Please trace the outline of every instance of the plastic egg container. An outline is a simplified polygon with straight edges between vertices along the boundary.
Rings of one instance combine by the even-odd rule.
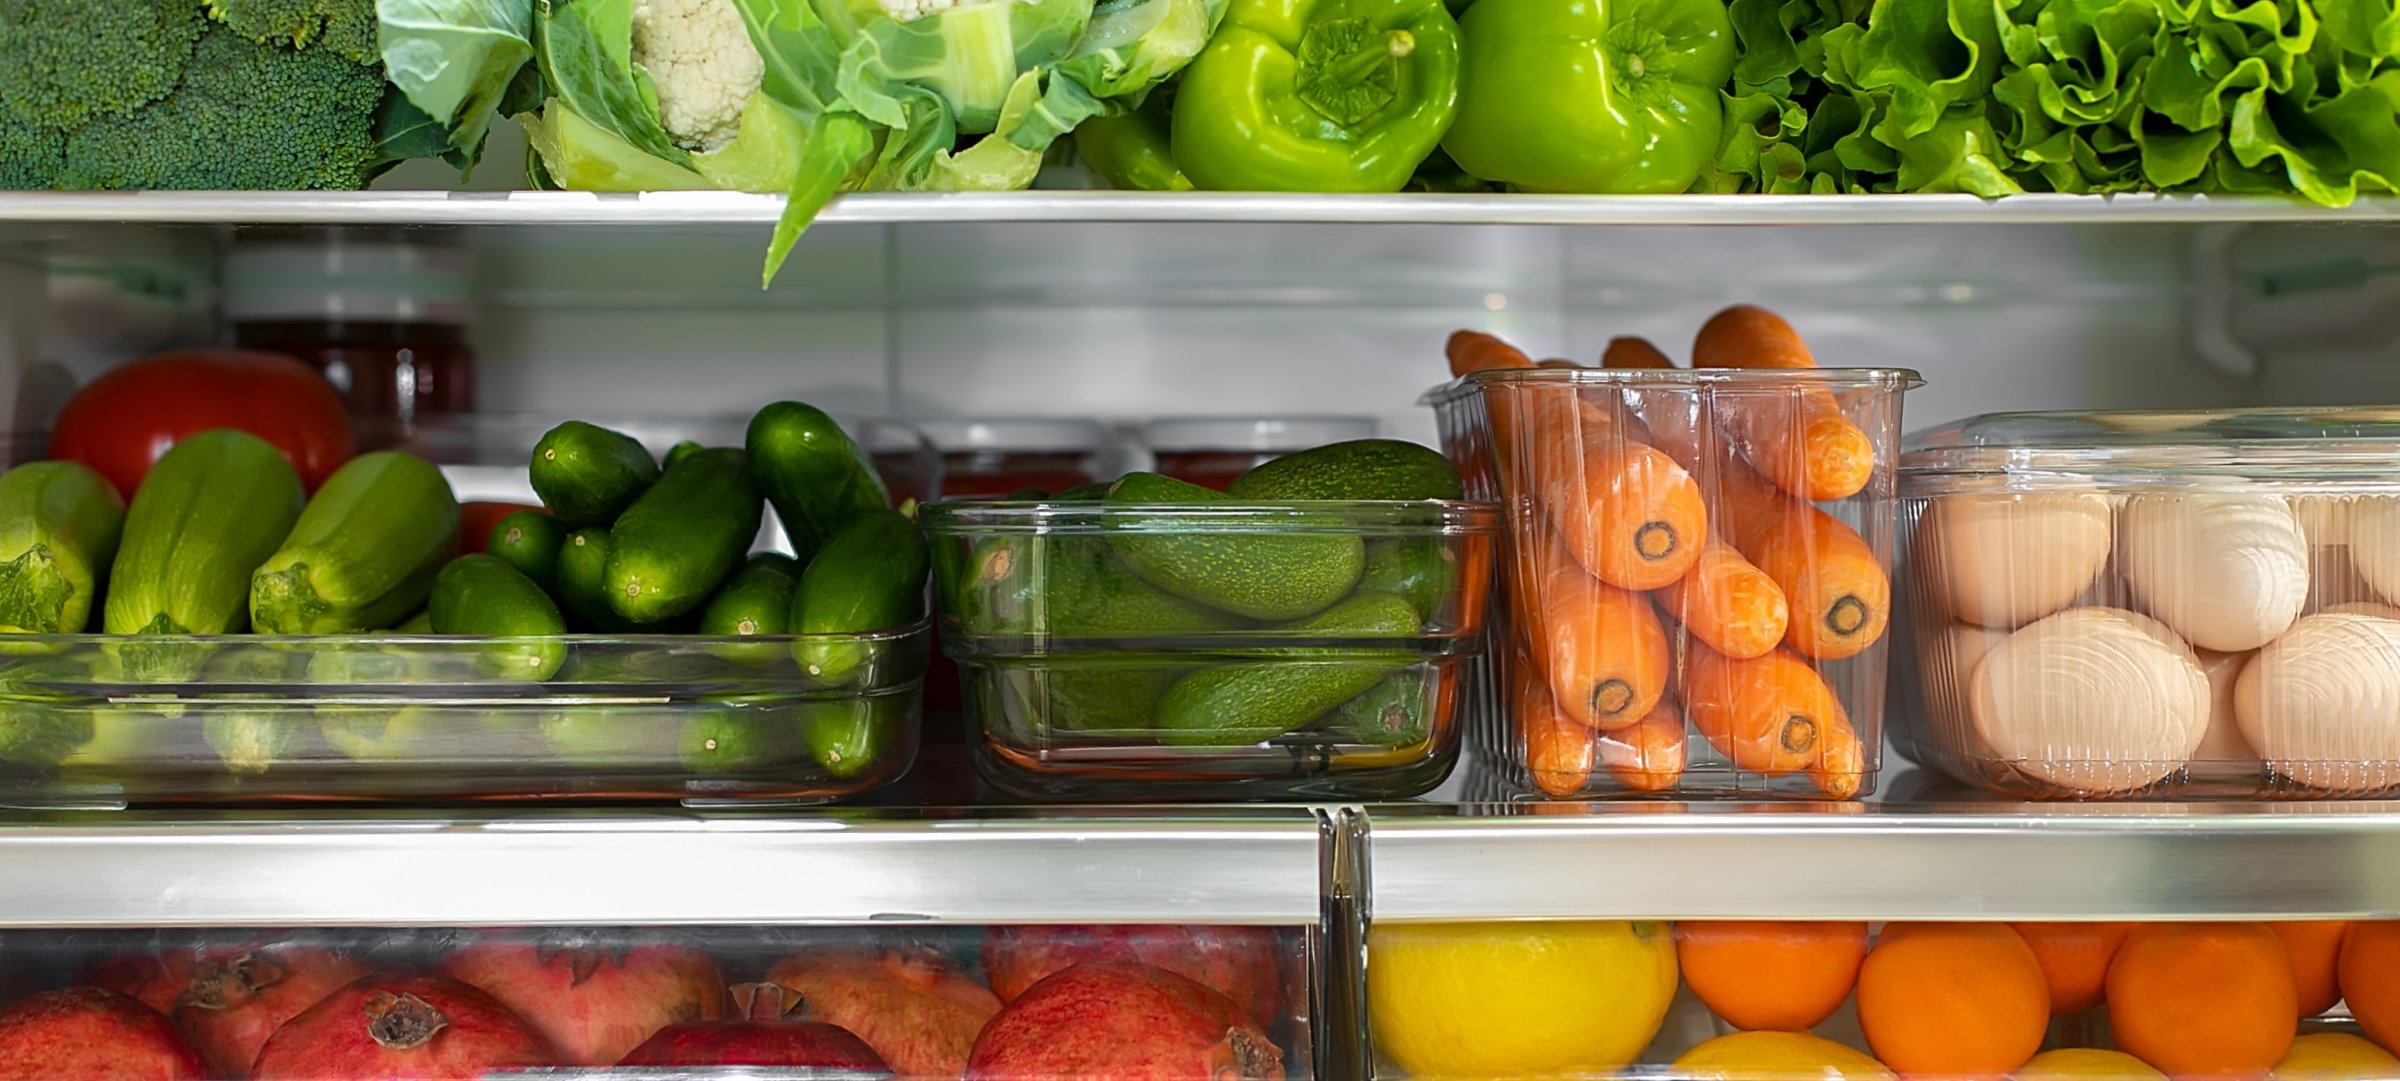
[[[2400,788],[2400,452],[2400,409],[2248,412],[1990,414],[1911,437],[1901,463],[1902,637],[1894,668],[1903,705],[1893,733],[1908,757],[1964,782],[2013,796],[2120,798],[2141,795],[2374,796]]]

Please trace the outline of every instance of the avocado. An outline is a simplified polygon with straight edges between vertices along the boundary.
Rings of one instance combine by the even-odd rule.
[[[1383,747],[1404,747],[1423,742],[1430,735],[1431,694],[1435,680],[1426,668],[1417,665],[1393,675],[1333,711],[1324,727],[1338,738]]]
[[[1172,746],[1207,749],[1254,744],[1300,728],[1366,692],[1414,661],[1407,650],[1339,649],[1296,647],[1281,651],[1284,659],[1210,667],[1183,677],[1166,691],[1154,714],[1161,741]],[[1408,601],[1389,593],[1361,593],[1310,619],[1282,626],[1281,631],[1349,638],[1405,638],[1418,633],[1418,618]]]
[[[1455,466],[1437,451],[1414,442],[1388,439],[1361,439],[1330,444],[1277,458],[1251,469],[1228,484],[1227,493],[1238,500],[1286,501],[1291,500],[1457,500],[1463,497],[1463,484]]]
[[[1439,537],[1395,537],[1368,541],[1365,550],[1365,566],[1358,589],[1362,592],[1388,592],[1407,599],[1423,621],[1431,623],[1441,615],[1456,583],[1457,571],[1453,550]]]
[[[1149,521],[1131,511],[1110,517],[1109,544],[1124,563],[1145,579],[1169,593],[1238,615],[1266,621],[1294,620],[1322,612],[1351,592],[1364,568],[1363,544],[1357,535],[1335,532],[1230,533],[1205,531],[1180,520]],[[1108,498],[1111,508],[1153,504],[1200,505],[1233,501],[1227,494],[1152,473],[1131,473],[1112,484]],[[1146,527],[1164,527],[1170,532],[1146,532]]]

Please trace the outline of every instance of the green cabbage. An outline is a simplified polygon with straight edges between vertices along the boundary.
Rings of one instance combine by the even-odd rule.
[[[450,150],[470,161],[479,153],[490,124],[514,78],[533,56],[531,7],[525,0],[376,0],[380,50],[388,78],[425,117],[445,130]]]

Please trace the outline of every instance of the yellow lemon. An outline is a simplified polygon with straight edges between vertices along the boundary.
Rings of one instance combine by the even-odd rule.
[[[1715,1038],[1692,1048],[1675,1061],[1669,1072],[1675,1077],[1701,1081],[1894,1081],[1895,1073],[1865,1053],[1836,1042],[1805,1033],[1774,1031],[1745,1031]]]
[[[1415,1078],[1490,1078],[1608,1073],[1631,1063],[1658,1033],[1677,985],[1675,953],[1670,925],[1661,922],[1563,921],[1556,922],[1399,924],[1374,926],[1369,935],[1368,1001],[1374,1041],[1385,1057]]]
[[[2119,1051],[2081,1048],[2052,1050],[2038,1054],[2013,1074],[2016,1081],[2167,1081],[2163,1074],[2132,1055]]]
[[[2271,1081],[2389,1081],[2400,1076],[2400,1060],[2372,1042],[2359,1036],[2343,1033],[2315,1033],[2298,1037],[2270,1075]]]

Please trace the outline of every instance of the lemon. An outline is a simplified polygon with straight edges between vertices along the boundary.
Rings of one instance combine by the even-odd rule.
[[[2166,1081],[2163,1074],[2134,1056],[2120,1051],[2075,1048],[2048,1051],[2036,1055],[2014,1074],[2015,1081],[2153,1081]]]
[[[2367,1039],[2344,1033],[2316,1033],[2298,1037],[2270,1075],[2271,1081],[2389,1081],[2400,1076],[2400,1060]]]
[[[1374,926],[1368,940],[1368,1001],[1374,1041],[1384,1056],[1415,1078],[1497,1078],[1613,1072],[1634,1060],[1658,1033],[1678,982],[1672,931],[1664,922],[1564,921],[1560,922],[1399,924]]]
[[[1746,1031],[1718,1037],[1694,1047],[1676,1060],[1669,1073],[1696,1081],[1776,1081],[1783,1078],[1799,1081],[1894,1081],[1895,1073],[1867,1054],[1844,1045],[1805,1033],[1770,1031]]]

